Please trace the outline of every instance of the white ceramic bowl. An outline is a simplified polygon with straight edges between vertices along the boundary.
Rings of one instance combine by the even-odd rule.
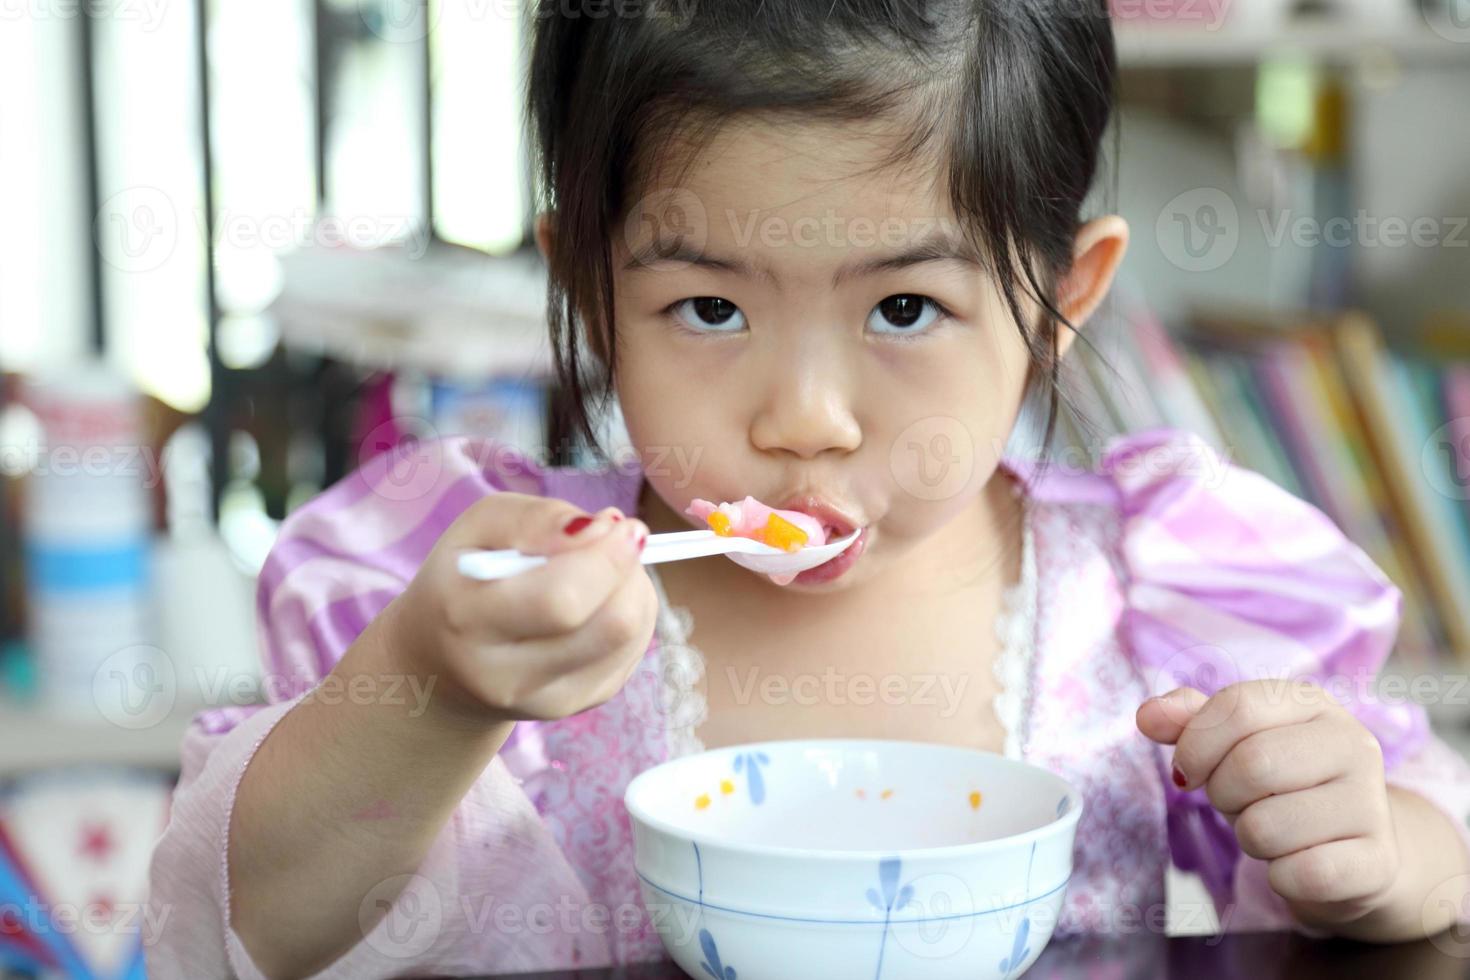
[[[635,776],[624,794],[635,834],[635,862],[646,906],[668,952],[682,969],[701,980],[808,980],[812,978],[911,980],[1014,978],[1030,966],[1052,935],[1072,868],[1072,848],[1082,800],[1069,783],[1044,769],[985,752],[922,742],[835,739],[778,741],[726,747],[672,760]]]

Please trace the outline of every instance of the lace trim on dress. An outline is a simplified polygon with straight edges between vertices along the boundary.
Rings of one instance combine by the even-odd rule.
[[[658,646],[661,709],[670,759],[701,752],[705,747],[696,732],[707,716],[706,698],[698,685],[705,672],[705,660],[701,651],[689,644],[688,639],[692,631],[692,614],[686,606],[672,606],[654,564],[646,567],[656,589],[659,605],[655,630]]]
[[[996,634],[999,644],[992,668],[997,685],[992,707],[1005,732],[1004,756],[1020,760],[1026,740],[1025,725],[1029,715],[1031,669],[1036,617],[1036,571],[1030,501],[1023,501],[1022,571],[1019,580],[1004,590],[1001,609],[996,621]],[[667,720],[666,731],[669,759],[704,751],[704,746],[696,731],[707,716],[707,702],[698,685],[706,670],[703,653],[687,641],[692,631],[692,615],[687,607],[671,605],[654,564],[647,567],[659,599],[659,611],[656,625],[663,717]]]
[[[1003,755],[1012,759],[1021,759],[1027,740],[1030,710],[1032,655],[1035,635],[1037,574],[1033,539],[1030,500],[1023,502],[1022,557],[1020,579],[1003,592],[1001,609],[996,621],[998,648],[992,667],[997,689],[993,699],[993,709],[1005,732]]]

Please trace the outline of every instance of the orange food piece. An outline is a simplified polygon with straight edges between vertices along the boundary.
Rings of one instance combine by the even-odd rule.
[[[731,536],[732,532],[730,518],[725,514],[719,511],[715,511],[708,516],[707,522],[713,531],[719,536]]]
[[[767,526],[760,531],[760,539],[766,544],[789,552],[800,550],[809,539],[807,533],[794,524],[773,513],[768,516]]]

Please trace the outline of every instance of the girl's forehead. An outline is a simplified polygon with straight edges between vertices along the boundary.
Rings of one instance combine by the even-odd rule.
[[[624,223],[630,251],[671,237],[693,238],[728,249],[771,249],[804,245],[892,249],[959,235],[933,164],[921,155],[895,163],[894,135],[886,128],[853,124],[802,125],[749,121],[727,125],[703,146],[673,155],[678,164],[661,166],[638,192]]]

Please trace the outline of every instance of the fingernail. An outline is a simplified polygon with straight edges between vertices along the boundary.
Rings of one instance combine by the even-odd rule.
[[[583,515],[571,519],[563,528],[564,534],[569,535],[575,535],[592,523],[593,519],[591,516]]]
[[[1177,787],[1182,789],[1186,787],[1188,783],[1186,776],[1178,766],[1174,765],[1172,768],[1172,780]]]

